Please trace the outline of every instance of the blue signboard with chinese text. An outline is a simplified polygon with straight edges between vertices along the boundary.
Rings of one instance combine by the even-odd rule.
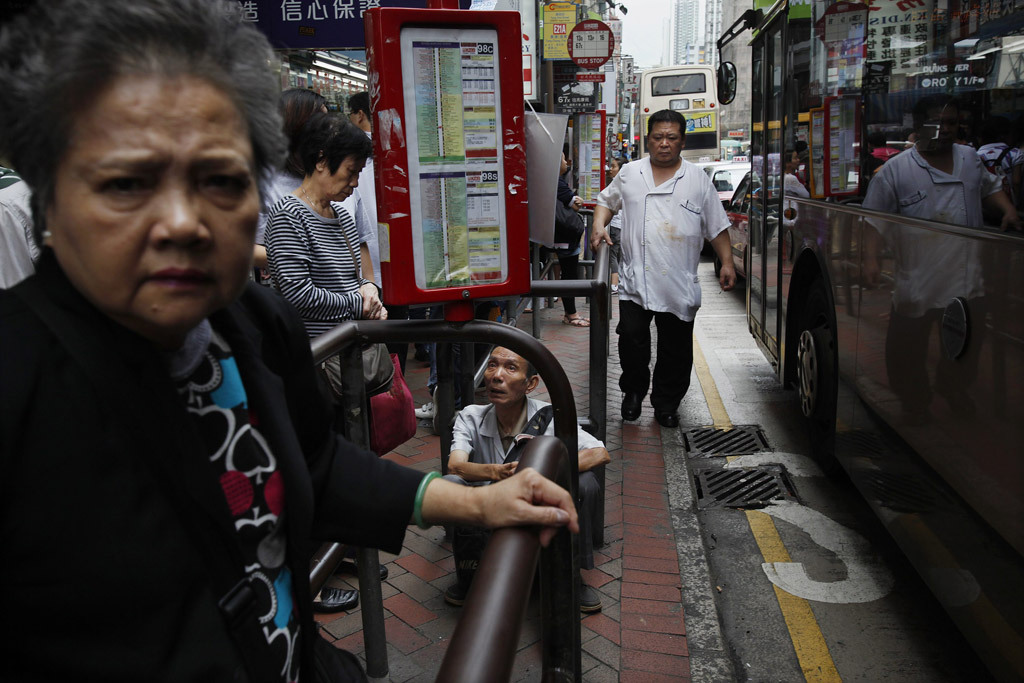
[[[238,0],[246,20],[254,22],[276,49],[362,49],[365,45],[363,26],[363,15],[366,10],[375,7],[406,7],[425,8],[428,0]],[[464,9],[469,7],[470,0],[460,0],[460,6]]]

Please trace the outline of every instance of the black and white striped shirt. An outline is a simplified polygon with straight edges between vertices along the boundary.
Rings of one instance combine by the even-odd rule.
[[[274,285],[290,303],[298,309],[310,338],[320,335],[342,321],[360,318],[363,304],[358,288],[369,281],[359,275],[359,237],[355,223],[340,203],[331,203],[338,218],[324,218],[294,195],[287,194],[269,212],[265,236],[269,267]]]

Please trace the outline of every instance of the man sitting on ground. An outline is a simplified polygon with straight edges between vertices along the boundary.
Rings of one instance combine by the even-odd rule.
[[[534,432],[539,425],[533,421],[535,415],[550,404],[526,397],[539,385],[539,377],[534,367],[523,358],[509,349],[497,346],[490,355],[484,377],[489,405],[470,405],[460,411],[455,421],[446,479],[466,485],[484,485],[510,477],[515,473],[518,462],[505,462],[507,454],[515,445],[517,435]],[[600,501],[601,489],[592,469],[609,462],[609,454],[602,442],[578,428],[579,509],[580,529],[579,539],[580,565],[582,569],[594,568],[592,530]],[[601,603],[596,591],[580,582],[580,605],[583,612],[601,611]],[[456,606],[463,604],[469,584],[458,580],[445,591],[445,601]],[[541,434],[554,435],[554,422],[548,417]]]

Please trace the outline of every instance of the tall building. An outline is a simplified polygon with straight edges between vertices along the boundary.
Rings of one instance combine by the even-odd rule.
[[[722,0],[674,0],[673,11],[673,64],[717,64],[716,40],[721,31],[722,19]]]
[[[695,61],[698,44],[703,42],[701,34],[702,21],[699,15],[702,11],[705,0],[674,0],[673,9],[673,64],[698,63]]]

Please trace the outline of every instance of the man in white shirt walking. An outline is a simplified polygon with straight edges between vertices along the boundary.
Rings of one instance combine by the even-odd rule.
[[[691,368],[693,321],[702,299],[697,275],[700,253],[705,239],[710,242],[721,262],[720,283],[723,290],[732,290],[737,279],[727,230],[729,222],[711,180],[699,168],[679,157],[685,141],[686,119],[676,111],[663,110],[651,115],[648,125],[648,147],[651,156],[626,165],[598,197],[593,219],[592,246],[595,250],[601,242],[612,243],[606,227],[612,216],[621,211],[622,219],[618,327],[621,374],[619,382],[623,394],[622,418],[633,421],[640,416],[642,400],[649,388],[657,422],[666,428],[679,425],[677,409],[688,388]],[[653,379],[649,368],[651,352],[650,323],[653,318],[658,330],[658,350]]]

